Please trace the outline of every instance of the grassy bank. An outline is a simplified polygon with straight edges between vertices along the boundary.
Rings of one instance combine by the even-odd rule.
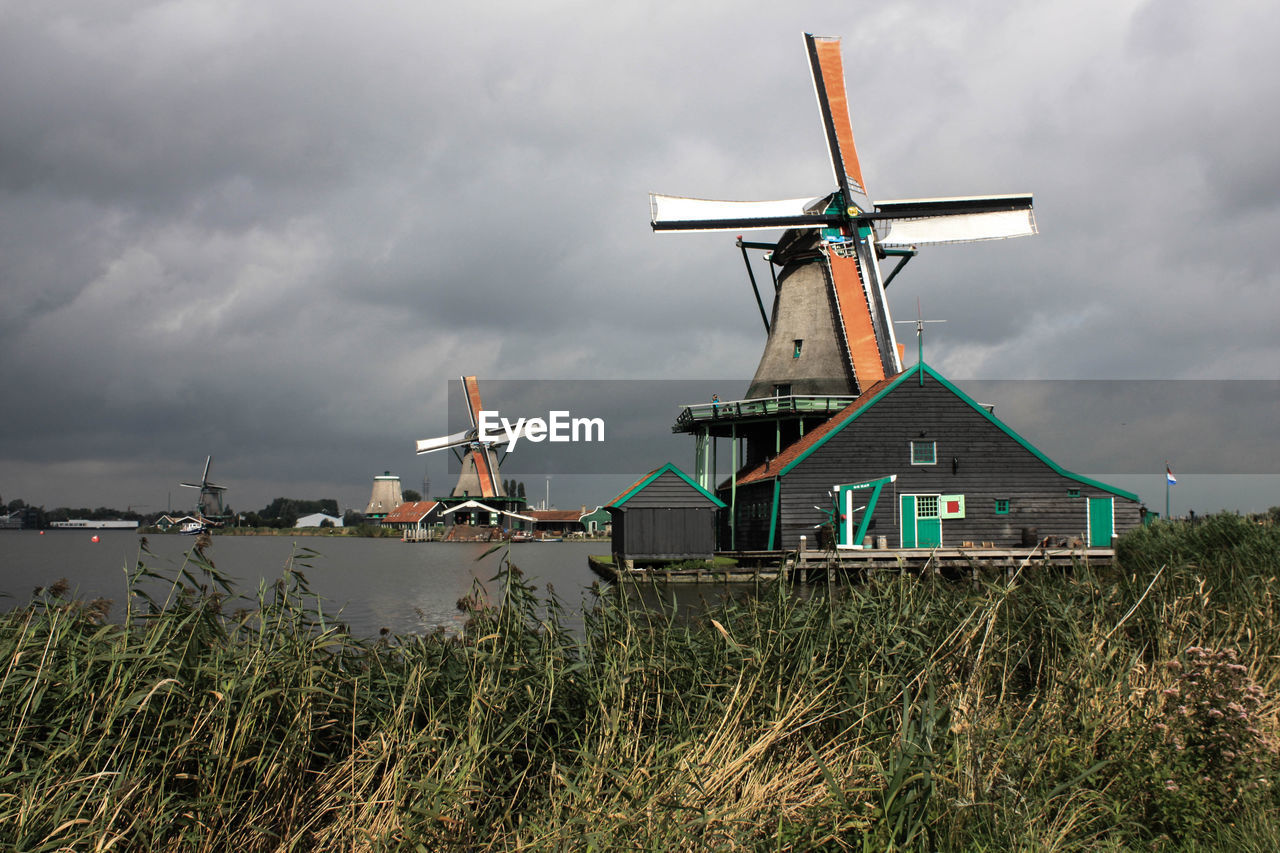
[[[504,569],[492,603],[473,595],[466,635],[356,640],[319,613],[298,565],[248,603],[233,598],[196,552],[163,601],[133,596],[123,625],[102,624],[104,604],[67,602],[55,588],[0,620],[0,847],[23,849],[519,849],[1280,849],[1276,693],[1280,676],[1280,532],[1223,516],[1193,529],[1160,524],[1122,540],[1120,569],[1038,572],[969,583],[895,576],[827,595],[797,596],[781,585],[713,609],[692,626],[607,598],[571,636],[515,570]]]

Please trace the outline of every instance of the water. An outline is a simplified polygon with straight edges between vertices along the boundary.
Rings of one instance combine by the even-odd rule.
[[[319,554],[296,557],[296,565],[322,600],[323,611],[348,624],[356,635],[373,637],[383,628],[398,634],[420,633],[441,626],[452,631],[460,628],[465,618],[456,605],[478,579],[493,593],[502,550],[476,561],[490,546],[483,543],[404,543],[396,539],[266,536],[215,536],[207,554],[220,572],[232,578],[237,593],[253,597],[260,583],[272,584],[296,549],[312,549]],[[140,536],[134,531],[50,530],[41,535],[39,531],[0,531],[0,597],[0,611],[28,603],[34,589],[66,578],[76,596],[87,600],[100,597],[114,601],[113,616],[118,616],[125,602],[126,574],[142,558],[149,568],[171,572],[182,565],[194,538],[167,534],[147,536],[151,556],[140,555]],[[519,543],[510,547],[511,559],[541,591],[550,583],[571,614],[581,613],[584,598],[589,606],[593,595],[586,589],[597,579],[587,566],[588,554],[608,553],[608,542],[561,542],[557,543]]]

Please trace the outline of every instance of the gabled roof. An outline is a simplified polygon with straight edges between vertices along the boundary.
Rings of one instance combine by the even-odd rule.
[[[842,428],[863,410],[869,407],[900,380],[909,371],[905,371],[895,376],[888,377],[870,386],[852,403],[783,449],[776,457],[739,472],[736,483],[740,486],[763,480],[770,480],[799,461],[828,436]]]
[[[478,509],[497,514],[529,521],[535,520],[530,516],[498,509],[473,499],[470,499],[462,503],[449,507],[448,509],[442,510],[441,515],[451,514],[456,511],[468,509]]]
[[[636,494],[641,491],[663,474],[670,472],[677,476],[687,484],[720,508],[724,508],[727,506],[715,496],[700,486],[678,468],[671,463],[666,464],[650,472],[638,480],[630,487],[604,506],[617,508],[622,506]]]
[[[835,434],[842,430],[899,386],[906,379],[924,372],[1058,474],[1065,477],[1133,501],[1140,500],[1137,495],[1107,484],[1065,470],[927,364],[921,363],[871,386],[852,404],[787,447],[775,459],[756,465],[738,475],[737,485],[782,477],[819,448]]]
[[[417,523],[427,516],[439,502],[433,501],[417,501],[402,503],[381,520],[385,523]]]
[[[583,513],[577,510],[530,510],[526,512],[536,521],[551,522],[579,522]]]

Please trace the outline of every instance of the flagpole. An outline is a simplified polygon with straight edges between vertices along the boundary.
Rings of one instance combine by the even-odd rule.
[[[1165,514],[1165,520],[1171,520],[1170,511],[1170,484],[1168,474],[1169,468],[1169,464],[1166,460],[1166,491]]]

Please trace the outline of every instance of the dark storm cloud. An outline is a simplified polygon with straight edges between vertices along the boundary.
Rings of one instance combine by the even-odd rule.
[[[116,2],[11,4],[0,9],[0,393],[0,495],[50,504],[163,503],[175,480],[193,477],[209,452],[235,506],[253,508],[280,494],[323,494],[362,508],[371,475],[391,467],[411,485],[438,461],[413,458],[412,441],[447,428],[447,380],[464,373],[497,378],[696,378],[750,375],[764,338],[732,235],[651,235],[645,221],[648,190],[731,199],[819,195],[832,185],[800,39],[803,29],[843,37],[853,117],[870,189],[878,198],[1034,190],[1042,235],[1032,239],[922,251],[889,291],[895,316],[947,318],[929,331],[926,358],[956,378],[1275,378],[1275,242],[1280,176],[1269,142],[1277,126],[1277,19],[1256,4],[933,4],[844,9],[827,4],[699,4],[695,8],[496,3],[478,13],[463,5]],[[568,504],[603,501],[608,495],[563,495]]]

